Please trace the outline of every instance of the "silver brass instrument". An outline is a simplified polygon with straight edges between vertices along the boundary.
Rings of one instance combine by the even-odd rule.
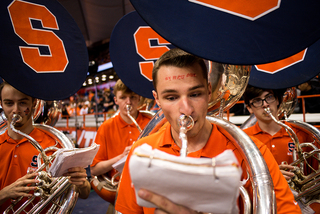
[[[288,114],[292,113],[296,103],[296,98],[295,87],[288,89],[284,96],[284,99],[278,111],[278,116],[285,119],[279,121],[274,117],[268,109],[265,109],[274,121],[278,124],[284,127],[293,141],[295,145],[295,149],[293,155],[293,162],[289,164],[296,167],[294,171],[295,175],[288,183],[291,189],[295,191],[295,199],[300,202],[306,206],[308,206],[314,203],[320,203],[320,151],[318,148],[320,144],[320,131],[313,126],[307,123],[300,121],[296,121],[288,120]],[[290,127],[283,123],[284,120],[293,127],[303,131],[309,135],[313,138],[313,142],[299,142],[299,141],[296,135]],[[308,163],[308,158],[312,158],[312,160],[316,161],[317,165],[316,169]],[[306,166],[313,171],[309,174],[305,175],[305,168]],[[302,150],[303,147],[308,147],[311,151]]]
[[[118,172],[110,178],[105,174],[97,176],[92,177],[90,182],[92,187],[99,196],[112,204],[114,204],[116,195],[116,193],[118,186],[118,181],[116,181],[119,176],[120,178],[121,172]],[[141,134],[142,130],[136,121],[132,116],[130,112],[132,108],[131,104],[126,106],[128,116],[138,129]],[[146,110],[140,110],[139,113],[141,113],[151,118],[155,114],[150,111]]]
[[[136,121],[132,116],[130,113],[131,109],[132,111],[132,106],[130,105],[126,105],[127,113],[128,116],[131,120],[136,126],[141,134],[142,130],[139,125]]]
[[[11,212],[16,213],[27,212],[23,210],[30,204],[32,205],[32,209],[28,213],[39,213],[46,209],[47,209],[47,213],[71,213],[74,207],[78,197],[78,193],[76,191],[75,186],[70,184],[67,177],[62,177],[54,178],[48,173],[44,170],[47,170],[54,159],[59,149],[58,147],[54,146],[43,149],[38,142],[28,135],[20,131],[15,129],[14,124],[20,120],[22,116],[15,114],[9,127],[15,132],[19,134],[28,139],[29,142],[39,151],[38,160],[38,167],[36,171],[39,175],[35,178],[41,182],[36,184],[37,188],[38,189],[34,191],[34,195],[24,202],[22,206],[16,207],[17,204],[21,201],[23,197],[21,197],[16,200],[8,207],[4,213],[8,213]],[[64,148],[74,148],[74,144],[62,133],[54,128],[50,126],[38,124],[34,124],[35,127],[41,129],[47,133],[47,134],[56,139],[57,144]],[[54,153],[48,157],[46,153],[52,151]],[[32,202],[37,198],[40,200],[36,203]]]

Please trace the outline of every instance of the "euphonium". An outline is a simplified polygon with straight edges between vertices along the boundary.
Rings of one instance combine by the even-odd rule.
[[[97,176],[93,176],[90,182],[92,187],[99,196],[105,200],[113,204],[114,204],[116,195],[116,192],[118,187],[118,183],[117,178],[120,177],[121,173],[122,172],[118,172],[110,178],[105,174]],[[136,121],[132,116],[130,112],[132,108],[131,104],[126,106],[128,116],[138,129],[141,134],[141,130],[142,131],[140,127]],[[149,111],[147,106],[146,110],[140,110],[139,113],[141,113],[151,118],[151,117],[155,114]]]
[[[16,200],[8,207],[4,213],[12,212],[14,213],[27,212],[23,210],[30,204],[32,204],[32,209],[27,213],[39,213],[46,209],[48,213],[71,213],[78,198],[78,194],[75,189],[75,186],[70,184],[67,177],[63,177],[53,178],[47,171],[51,163],[54,159],[57,153],[58,147],[54,146],[43,149],[38,142],[28,135],[20,131],[15,129],[14,124],[21,119],[20,115],[15,114],[10,125],[11,129],[15,132],[19,134],[28,139],[29,142],[39,151],[38,160],[38,167],[36,171],[39,175],[35,178],[41,182],[35,185],[39,188],[34,191],[34,196],[31,197],[19,207],[16,207],[23,197],[21,197]],[[64,134],[52,127],[46,125],[34,124],[34,126],[44,131],[52,137],[56,139],[58,145],[58,142],[61,147],[73,149],[74,145]],[[53,154],[49,156],[46,155],[47,152],[53,152]],[[32,202],[37,198],[40,200],[36,203]]]

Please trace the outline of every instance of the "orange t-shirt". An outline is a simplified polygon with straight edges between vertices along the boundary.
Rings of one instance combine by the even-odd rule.
[[[244,130],[243,131],[250,136],[253,136],[260,140],[264,145],[266,145],[273,155],[279,166],[283,161],[285,161],[289,164],[293,162],[293,151],[295,147],[295,144],[286,131],[284,127],[283,127],[275,134],[273,136],[266,132],[262,131],[257,122],[256,124]],[[296,134],[298,138],[300,143],[307,142],[313,142],[312,137],[303,131],[293,127],[288,123],[286,121],[285,124],[289,126]]]
[[[134,123],[130,124],[126,123],[121,117],[119,113],[118,115],[105,121],[99,128],[95,139],[95,143],[100,144],[100,148],[98,152],[95,157],[91,166],[95,166],[98,162],[108,160],[113,158],[123,153],[125,147],[132,145],[136,140],[139,137],[140,133],[138,129]],[[143,114],[139,113],[136,121],[139,125],[142,130],[150,121],[150,117]],[[116,173],[116,169],[112,169],[112,170],[108,172],[108,176],[112,177]]]
[[[178,156],[180,155],[180,149],[174,142],[171,136],[171,128],[170,124],[165,128],[159,130],[159,132],[143,138],[134,144],[129,154],[128,159],[123,170],[116,203],[116,210],[124,214],[139,214],[144,213],[149,214],[154,213],[155,208],[140,207],[136,202],[134,187],[132,188],[128,165],[133,149],[145,143],[149,144],[153,148]],[[277,205],[277,214],[286,213],[294,214],[301,213],[300,209],[285,179],[282,175],[276,162],[267,147],[257,140],[258,139],[253,138],[256,144],[267,163],[273,181]],[[227,149],[232,149],[242,167],[243,172],[243,176],[246,176],[246,168],[244,160],[241,155],[240,151],[236,147],[231,140],[228,139],[225,134],[226,131],[213,124],[212,132],[206,145],[201,150],[194,152],[188,154],[188,157],[204,157],[211,158],[218,155]],[[248,182],[245,186],[249,193],[252,193],[251,184],[252,183]]]
[[[37,158],[39,151],[25,138],[17,142],[8,136],[7,130],[4,134],[0,135],[0,155],[1,159],[0,164],[0,190],[16,181],[18,179],[27,174],[27,171],[29,167],[37,169]],[[43,131],[39,129],[35,128],[29,135],[34,139],[40,144],[42,148],[46,148],[50,146],[54,146],[56,144],[55,140]],[[4,211],[11,203],[9,198],[5,203],[0,206],[0,213],[3,213]],[[21,205],[25,200],[26,198],[19,203]],[[31,205],[26,209],[30,210]]]

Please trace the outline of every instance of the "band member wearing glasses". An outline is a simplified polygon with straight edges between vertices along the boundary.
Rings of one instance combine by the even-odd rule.
[[[193,117],[195,122],[194,127],[186,133],[188,142],[188,157],[202,157],[211,158],[216,156],[228,149],[232,149],[242,167],[244,177],[246,177],[246,168],[240,152],[233,143],[233,141],[229,139],[222,133],[226,132],[216,125],[209,122],[206,117],[209,99],[211,95],[211,85],[208,81],[207,73],[207,69],[202,59],[178,49],[171,49],[160,57],[155,64],[153,71],[154,97],[157,103],[162,109],[165,116],[169,123],[165,128],[161,128],[158,132],[143,138],[135,143],[130,152],[123,171],[116,204],[116,210],[124,214],[157,213],[199,213],[186,207],[173,203],[164,196],[159,195],[149,191],[140,189],[138,193],[140,197],[156,205],[158,209],[153,208],[141,207],[137,204],[134,189],[131,182],[128,166],[133,149],[145,143],[149,144],[155,149],[161,150],[173,155],[180,156],[181,143],[179,139],[179,128],[178,119],[182,114]],[[257,141],[256,143],[268,166],[273,181],[277,203],[277,209],[278,213],[301,213],[299,206],[297,205],[286,181],[282,175],[277,164],[269,150],[262,143]],[[252,192],[250,181],[245,186],[248,192]]]
[[[42,148],[46,148],[50,146],[56,146],[56,141],[43,131],[33,126],[33,121],[32,117],[36,103],[36,99],[29,96],[19,91],[5,81],[0,86],[0,103],[7,119],[8,128],[4,134],[0,135],[0,155],[1,159],[0,164],[0,210],[1,214],[11,204],[11,200],[24,196],[19,205],[23,203],[29,197],[33,195],[30,191],[37,189],[34,185],[40,181],[34,179],[38,173],[34,173],[37,168],[37,157],[39,152],[26,138],[15,132],[11,129],[10,124],[14,114],[20,115],[22,119],[15,124],[15,129],[27,134],[38,142]],[[80,197],[84,199],[88,197],[91,189],[90,183],[86,179],[87,175],[85,169],[80,167],[77,167],[69,169],[65,176],[71,176],[69,182],[76,185]],[[26,210],[30,210],[33,206],[29,205]]]
[[[284,90],[271,90],[263,89],[251,86],[248,86],[244,94],[245,103],[247,108],[250,113],[255,115],[257,122],[256,124],[244,130],[249,136],[254,136],[267,146],[273,155],[278,164],[280,169],[286,180],[290,180],[294,175],[294,173],[289,171],[295,167],[287,164],[293,163],[293,158],[292,153],[295,147],[294,142],[286,131],[285,128],[276,123],[264,109],[269,108],[273,116],[278,120],[278,109],[281,103]],[[309,135],[301,130],[293,127],[288,123],[285,122],[296,134],[300,142],[311,142],[313,141]]]
[[[112,165],[127,155],[134,141],[138,138],[140,131],[128,115],[127,105],[131,106],[130,114],[136,121],[142,130],[149,122],[150,118],[143,114],[139,113],[138,109],[140,100],[140,96],[132,91],[119,79],[114,86],[114,95],[115,93],[114,101],[119,107],[119,114],[105,121],[99,128],[95,140],[96,144],[100,144],[100,148],[91,166],[91,173],[96,176],[101,175],[106,173],[111,178],[117,171],[113,169]],[[114,203],[115,192],[112,200],[108,202]]]

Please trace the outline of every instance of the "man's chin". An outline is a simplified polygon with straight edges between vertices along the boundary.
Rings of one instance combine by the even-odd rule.
[[[16,123],[14,126],[15,128],[19,128],[23,126],[24,125],[20,123]]]

